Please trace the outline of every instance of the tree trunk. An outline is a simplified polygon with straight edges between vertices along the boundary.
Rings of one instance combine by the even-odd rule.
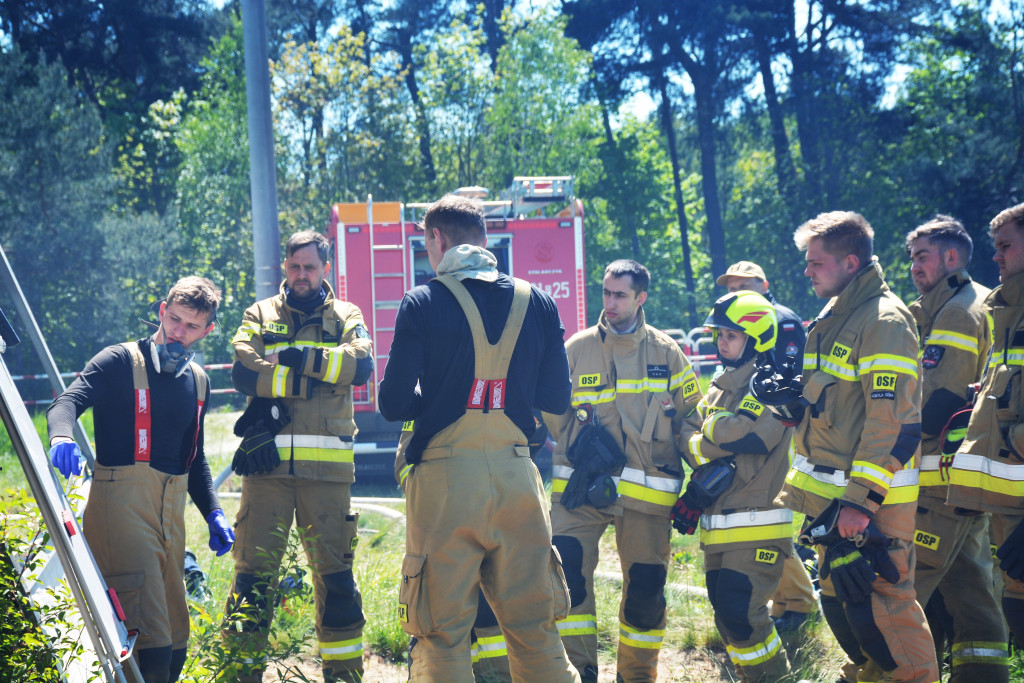
[[[725,243],[719,196],[717,186],[716,151],[714,116],[715,111],[713,102],[712,85],[707,73],[707,67],[700,67],[690,74],[693,82],[703,191],[713,277],[716,278],[725,273],[726,267]]]
[[[406,70],[405,81],[414,107],[419,143],[421,162],[426,181],[432,192],[437,190],[434,186],[436,182],[436,170],[432,154],[431,136],[424,106],[420,96],[415,67],[412,56],[411,36],[403,31],[398,37],[398,49],[402,58],[402,68]]]
[[[763,84],[769,117],[779,193],[786,204],[793,222],[799,222],[802,215],[797,196],[795,167],[791,156],[783,112],[778,97],[771,68],[771,50],[768,38],[762,32],[754,32],[754,38],[758,64]]]

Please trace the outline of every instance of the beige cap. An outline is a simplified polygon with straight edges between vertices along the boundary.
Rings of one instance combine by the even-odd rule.
[[[764,281],[768,280],[762,268],[753,262],[747,261],[741,261],[729,266],[725,274],[718,277],[716,281],[716,285],[725,286],[728,277],[733,277],[756,278]]]

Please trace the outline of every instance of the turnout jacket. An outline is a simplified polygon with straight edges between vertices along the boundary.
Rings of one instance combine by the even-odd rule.
[[[693,371],[676,342],[660,331],[645,324],[644,311],[640,309],[636,331],[628,334],[615,334],[602,311],[598,325],[573,335],[566,344],[572,387],[570,411],[558,417],[554,433],[560,434],[553,458],[552,502],[558,502],[573,470],[566,454],[583,424],[574,417],[576,408],[589,405],[600,423],[620,445],[628,460],[620,472],[615,472],[619,497],[615,505],[649,514],[667,516],[679,495],[683,474],[682,460],[675,442],[681,429],[689,433],[700,427],[695,408],[701,394]],[[683,427],[684,419],[690,422],[688,429]]]
[[[790,465],[792,429],[784,427],[750,392],[749,385],[755,370],[756,360],[752,359],[741,367],[728,369],[713,378],[707,393],[697,406],[697,413],[702,421],[700,430],[690,435],[686,445],[688,463],[694,468],[717,458],[735,456],[736,474],[731,485],[701,517],[701,547],[726,544],[732,548],[757,547],[767,541],[779,541],[785,548],[792,537],[792,511],[774,502],[781,490]]]
[[[915,300],[909,307],[918,324],[922,370],[922,435],[920,473],[920,504],[937,511],[944,511],[949,478],[948,465],[940,469],[941,446],[940,437],[952,414],[967,406],[967,386],[980,380],[984,372],[991,343],[991,328],[984,306],[989,289],[972,281],[966,270],[961,269],[941,280],[931,291]]]
[[[1018,274],[992,291],[985,301],[992,318],[993,340],[985,376],[969,422],[967,434],[954,459],[951,470],[947,503],[951,506],[1004,514],[1019,514],[1024,508],[1024,392],[1021,371],[1024,361],[1024,274]]]
[[[810,402],[794,436],[795,457],[781,499],[788,508],[811,515],[818,515],[832,498],[837,498],[872,517],[882,505],[917,504],[918,486],[917,455],[921,438],[918,345],[915,322],[907,307],[889,290],[877,260],[860,271],[843,292],[828,303],[810,327],[804,359],[803,396]],[[908,523],[886,531],[905,540],[912,540],[914,514],[898,517]]]
[[[353,442],[356,431],[350,386],[365,384],[373,368],[372,347],[360,310],[353,304],[335,299],[333,291],[325,280],[326,300],[308,315],[287,305],[284,283],[278,295],[258,302],[245,311],[242,322],[232,341],[235,353],[232,375],[235,388],[246,395],[282,399],[292,420],[275,438],[282,463],[272,472],[254,476],[277,477],[295,476],[300,478],[347,483],[354,482]],[[265,362],[264,357],[294,347],[304,352],[297,368]]]

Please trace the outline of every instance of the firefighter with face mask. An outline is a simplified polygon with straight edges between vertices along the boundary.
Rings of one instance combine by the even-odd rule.
[[[932,639],[913,588],[914,534],[918,492],[917,456],[921,437],[918,344],[915,321],[906,306],[888,289],[881,269],[872,255],[873,229],[861,215],[851,212],[824,213],[799,227],[793,237],[798,248],[806,252],[806,274],[819,297],[830,300],[809,329],[802,380],[787,379],[783,391],[754,391],[787,423],[796,425],[794,462],[779,500],[788,507],[808,515],[802,540],[818,546],[821,572],[823,615],[849,659],[843,668],[842,680],[935,683],[938,673]],[[754,381],[755,390],[767,385]]]
[[[697,410],[702,420],[701,429],[686,438],[682,435],[680,449],[686,449],[694,473],[672,512],[674,528],[685,534],[692,534],[699,522],[709,600],[715,612],[715,621],[741,681],[776,681],[788,672],[787,658],[767,605],[783,574],[785,558],[794,554],[792,539],[792,511],[774,502],[783,485],[790,463],[791,432],[749,392],[758,355],[773,349],[778,329],[774,307],[760,294],[741,290],[719,298],[704,325],[712,330],[724,370],[715,375]]]
[[[684,468],[674,442],[681,429],[691,432],[700,427],[694,410],[701,396],[694,373],[673,339],[646,324],[642,307],[646,299],[650,275],[646,268],[632,260],[619,260],[607,266],[603,281],[604,309],[597,325],[574,335],[566,344],[572,382],[571,411],[549,421],[558,437],[553,460],[552,507],[553,541],[562,558],[572,601],[571,613],[557,624],[568,654],[584,680],[597,680],[597,642],[594,573],[598,559],[598,543],[609,523],[614,525],[623,578],[623,591],[620,604],[617,673],[623,681],[654,681],[666,622],[664,589],[670,552],[670,512],[679,496]]]

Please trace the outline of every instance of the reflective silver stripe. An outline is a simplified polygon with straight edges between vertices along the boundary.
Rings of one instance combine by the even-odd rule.
[[[890,489],[895,488],[913,486],[917,486],[919,482],[919,468],[910,468],[897,471],[892,477]]]
[[[816,480],[829,485],[841,487],[845,487],[848,482],[848,475],[842,470],[837,469],[831,473],[815,471],[813,466],[806,457],[800,454],[796,454],[793,460],[792,468],[797,470]]]
[[[793,512],[788,509],[768,509],[765,510],[741,511],[723,515],[701,515],[701,527],[707,531],[755,526],[789,523],[793,521]]]
[[[954,652],[953,657],[954,661],[968,657],[979,657],[1005,659],[1008,657],[1008,651],[1005,649],[970,647],[964,647]]]
[[[553,478],[568,479],[572,476],[574,469],[573,467],[561,465],[554,465],[552,468],[552,474]]]
[[[681,489],[681,480],[672,478],[662,477],[648,477],[644,471],[639,469],[624,467],[621,476],[621,480],[637,484],[653,490],[678,494]]]
[[[983,456],[965,453],[957,453],[954,459],[953,468],[966,471],[978,472],[1009,481],[1024,481],[1024,465],[1018,464],[1001,463],[987,458]]]
[[[937,455],[924,455],[921,459],[920,471],[939,471],[941,456]],[[894,486],[895,484],[895,477],[894,479]]]
[[[293,446],[297,448],[335,449],[340,450],[353,450],[354,442],[352,437],[342,437],[331,435],[302,435],[278,434],[275,438],[275,443],[278,448],[288,448]]]

